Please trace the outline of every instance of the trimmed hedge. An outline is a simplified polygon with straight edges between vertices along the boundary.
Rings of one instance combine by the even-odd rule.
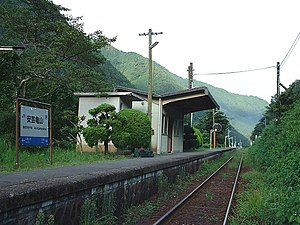
[[[147,148],[150,146],[151,138],[151,127],[149,119],[146,114],[138,110],[132,109],[125,109],[117,113],[116,117],[117,121],[112,132],[112,139],[114,144],[117,148],[125,150],[126,149],[134,150],[136,148]]]

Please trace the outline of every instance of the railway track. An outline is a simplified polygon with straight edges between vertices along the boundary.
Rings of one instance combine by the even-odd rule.
[[[221,166],[185,197],[164,215],[155,222],[154,225],[165,224],[203,224],[207,225],[211,224],[215,225],[220,224],[226,225],[230,209],[242,164],[242,157],[238,163],[232,157]]]

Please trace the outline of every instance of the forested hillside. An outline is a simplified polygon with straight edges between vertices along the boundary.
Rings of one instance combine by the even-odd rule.
[[[45,0],[28,1],[18,0],[0,1],[0,40],[1,46],[22,46],[26,48],[19,54],[13,51],[0,51],[0,137],[12,141],[15,135],[15,97],[21,97],[52,104],[53,116],[54,143],[61,145],[75,140],[70,139],[72,131],[72,124],[76,123],[78,99],[74,96],[74,92],[80,92],[105,91],[112,90],[114,86],[121,85],[132,86],[130,82],[119,72],[100,54],[99,50],[114,41],[115,37],[109,38],[105,37],[100,30],[87,35],[83,30],[83,25],[80,18],[65,15],[66,9]]]
[[[81,18],[75,18],[63,13],[67,11],[64,7],[55,5],[50,1],[40,0],[35,1],[7,0],[0,2],[0,42],[2,46],[16,46],[21,45],[26,48],[20,55],[12,51],[0,51],[0,71],[1,75],[0,86],[0,123],[4,126],[0,127],[0,135],[9,135],[8,139],[13,140],[15,129],[14,102],[16,97],[23,97],[52,104],[53,108],[54,139],[56,143],[62,144],[69,138],[71,122],[76,122],[77,104],[78,99],[74,96],[74,92],[110,91],[116,86],[120,85],[145,90],[147,89],[148,60],[135,53],[124,53],[110,46],[112,42],[116,41],[115,37],[105,37],[99,29],[90,35],[84,32]],[[221,107],[237,130],[249,138],[254,126],[261,117],[267,103],[257,98],[232,94],[222,89],[216,88],[195,80],[194,86],[207,86]],[[158,93],[173,92],[187,88],[187,80],[173,74],[158,64],[154,62],[154,91]]]
[[[267,104],[267,102],[257,97],[234,94],[223,89],[214,87],[208,84],[195,80],[194,82],[194,86],[204,86],[208,87],[213,96],[220,106],[222,111],[226,114],[229,119],[231,124],[241,133],[249,138],[252,131],[255,125],[259,120],[261,118]],[[118,50],[111,46],[109,46],[102,49],[102,53],[112,64],[116,69],[126,76],[129,81],[138,89],[147,90],[148,70],[148,59],[136,53],[131,52],[127,53]],[[154,61],[153,78],[153,88],[154,92],[159,93],[173,92],[185,89],[187,88],[188,83],[187,79],[184,79],[172,73],[162,66],[155,62]]]

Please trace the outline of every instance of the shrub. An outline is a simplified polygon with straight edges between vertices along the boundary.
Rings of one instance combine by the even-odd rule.
[[[198,147],[198,144],[197,135],[195,135],[195,131],[194,130],[191,126],[187,125],[185,125],[184,128],[184,150],[190,150]]]
[[[151,138],[151,127],[150,122],[146,114],[138,110],[132,109],[125,109],[117,113],[116,117],[117,121],[112,131],[112,139],[114,144],[117,148],[124,149],[144,148],[148,148],[150,146]]]
[[[200,130],[194,127],[193,126],[194,133],[195,133],[198,144],[198,148],[199,147],[203,146],[203,135],[200,131]]]

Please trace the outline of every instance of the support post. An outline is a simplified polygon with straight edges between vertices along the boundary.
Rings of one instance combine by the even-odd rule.
[[[277,98],[279,98],[280,92],[280,62],[277,62],[277,68],[276,66],[277,70]]]
[[[212,112],[213,114],[213,119],[212,117],[213,121],[213,148],[217,147],[216,146],[216,138],[215,123],[215,110],[214,108]]]
[[[52,165],[53,161],[53,154],[52,139],[52,108],[50,105],[49,112],[49,143],[50,147],[49,145],[50,150],[49,148],[50,154],[50,165]]]
[[[19,167],[19,100],[17,96],[16,101],[16,129],[15,140],[16,138],[15,142],[16,156],[15,166],[17,170]]]
[[[191,89],[193,88],[193,71],[194,71],[193,67],[193,63],[191,62],[189,67],[188,65],[188,88]],[[193,113],[190,113],[189,118],[190,116],[190,125],[192,128],[193,124]]]

